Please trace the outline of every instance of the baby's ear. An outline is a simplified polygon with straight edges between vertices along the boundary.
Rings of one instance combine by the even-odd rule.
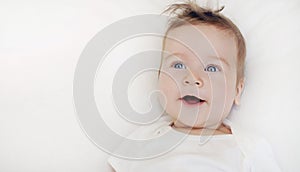
[[[245,77],[244,77],[242,78],[238,81],[238,83],[236,89],[236,95],[234,101],[235,105],[240,105],[240,101],[242,93],[244,89],[245,79]]]

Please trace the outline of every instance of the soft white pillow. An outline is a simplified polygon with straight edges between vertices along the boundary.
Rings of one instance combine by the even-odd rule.
[[[300,96],[299,87],[300,89],[300,81],[299,77],[300,69],[299,67],[300,63],[298,46],[300,45],[300,22],[299,24],[300,10],[299,1],[230,1],[225,8],[224,13],[229,14],[236,23],[241,29],[245,37],[247,42],[246,79],[246,85],[241,104],[238,111],[234,110],[232,116],[233,121],[240,124],[246,128],[264,136],[270,142],[277,160],[283,171],[298,171],[300,167],[297,162],[297,158],[300,154],[299,141],[297,132],[300,128],[298,124],[299,119],[299,111],[297,98]]]

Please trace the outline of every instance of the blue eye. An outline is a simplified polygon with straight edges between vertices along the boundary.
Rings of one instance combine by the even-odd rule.
[[[210,72],[215,72],[220,71],[218,67],[211,65],[207,66],[205,69],[205,71]]]
[[[172,66],[176,69],[186,69],[186,66],[183,64],[179,62],[176,63]]]

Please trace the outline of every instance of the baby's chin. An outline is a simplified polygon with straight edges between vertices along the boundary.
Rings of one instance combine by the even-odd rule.
[[[223,120],[219,120],[207,121],[203,119],[204,120],[199,119],[194,121],[189,119],[181,119],[175,118],[174,123],[174,127],[182,128],[193,129],[211,129],[213,130],[218,129],[223,122]]]

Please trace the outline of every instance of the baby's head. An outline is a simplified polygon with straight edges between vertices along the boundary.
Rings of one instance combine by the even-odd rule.
[[[163,42],[163,52],[159,77],[159,87],[164,96],[161,96],[161,102],[165,108],[166,113],[174,119],[174,125],[179,127],[200,128],[210,128],[215,129],[219,127],[223,121],[230,113],[231,109],[234,104],[238,105],[240,101],[240,97],[244,87],[244,67],[246,51],[244,38],[238,28],[227,18],[219,13],[222,9],[215,11],[202,8],[192,2],[181,4],[173,4],[167,10],[174,16],[172,17]]]

